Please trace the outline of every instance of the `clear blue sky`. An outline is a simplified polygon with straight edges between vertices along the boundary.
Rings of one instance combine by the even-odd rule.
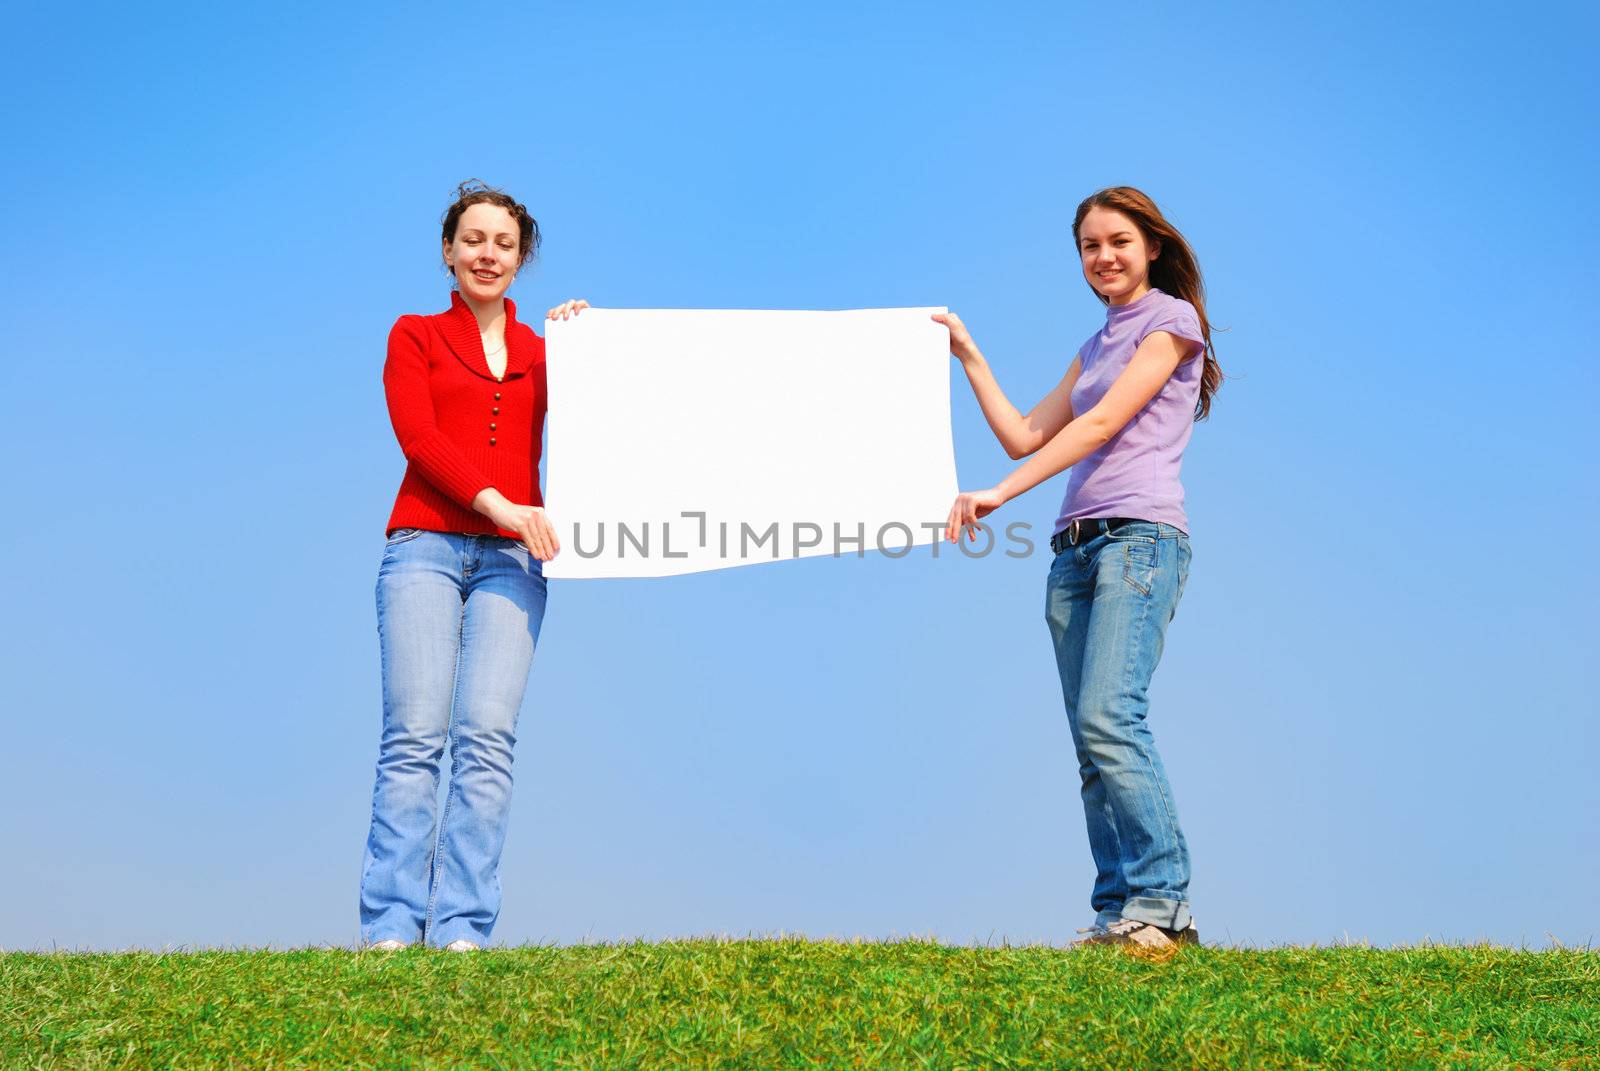
[[[1195,566],[1154,685],[1152,717],[1194,855],[1193,908],[1207,938],[1245,942],[1593,939],[1600,896],[1600,779],[1597,772],[1595,363],[1596,17],[1575,5],[1487,14],[1455,5],[1196,8],[1192,5],[636,6],[485,9],[95,6],[15,11],[3,87],[6,359],[0,365],[1,532],[0,793],[8,860],[0,892],[0,947],[351,943],[380,716],[373,586],[388,509],[403,469],[380,395],[384,338],[397,314],[445,307],[436,222],[456,181],[478,175],[524,198],[546,230],[545,257],[511,292],[530,311],[572,295],[616,307],[842,308],[947,304],[964,316],[1019,405],[1047,391],[1102,316],[1070,249],[1072,208],[1100,185],[1134,183],[1154,195],[1199,251],[1227,382],[1186,461]],[[1060,942],[1087,921],[1092,871],[1042,601],[1046,559],[809,560],[667,580],[556,583],[522,721],[499,937],[510,942],[758,933]],[[955,442],[963,486],[989,486],[1008,464],[953,366]],[[1050,524],[1063,476],[1008,506],[998,519]]]

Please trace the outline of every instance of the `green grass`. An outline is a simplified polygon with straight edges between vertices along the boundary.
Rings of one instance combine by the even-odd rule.
[[[1364,949],[1187,950],[1166,962],[1143,961],[1113,948],[1067,951],[1036,947],[951,947],[921,942],[846,944],[788,939],[518,948],[463,955],[416,950],[393,954],[338,951],[0,955],[0,1068],[778,1067],[1097,1068],[1600,1068],[1600,954],[1589,950],[1529,952],[1484,946]]]

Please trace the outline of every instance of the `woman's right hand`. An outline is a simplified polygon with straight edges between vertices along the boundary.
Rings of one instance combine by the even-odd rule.
[[[496,488],[490,487],[480,491],[473,501],[472,508],[487,518],[500,528],[514,532],[534,556],[541,561],[549,561],[559,553],[560,547],[554,526],[543,507],[516,504],[507,499]]]
[[[565,321],[571,316],[576,316],[582,309],[591,307],[585,299],[572,299],[550,309],[547,314],[547,319],[552,320],[560,319]]]
[[[960,317],[952,311],[941,314],[932,314],[931,319],[947,327],[949,332],[951,354],[964,362],[970,359],[977,351],[975,343]]]
[[[551,561],[559,552],[560,546],[554,525],[543,507],[509,504],[502,517],[495,520],[500,527],[516,532],[529,551],[540,561]]]

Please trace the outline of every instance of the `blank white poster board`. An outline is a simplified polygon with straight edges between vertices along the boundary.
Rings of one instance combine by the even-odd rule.
[[[804,311],[587,309],[569,321],[547,321],[548,424],[546,505],[563,547],[544,573],[557,578],[654,577],[821,555],[900,554],[936,539],[958,490],[950,425],[948,333],[929,317],[943,307],[818,312]]]

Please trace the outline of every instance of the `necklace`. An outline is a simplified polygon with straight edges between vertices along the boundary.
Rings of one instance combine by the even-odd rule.
[[[485,350],[485,364],[490,366],[491,374],[494,374],[492,363],[494,359],[504,353],[506,347],[503,339],[500,346],[493,350]],[[496,381],[503,381],[503,371],[495,376]]]

